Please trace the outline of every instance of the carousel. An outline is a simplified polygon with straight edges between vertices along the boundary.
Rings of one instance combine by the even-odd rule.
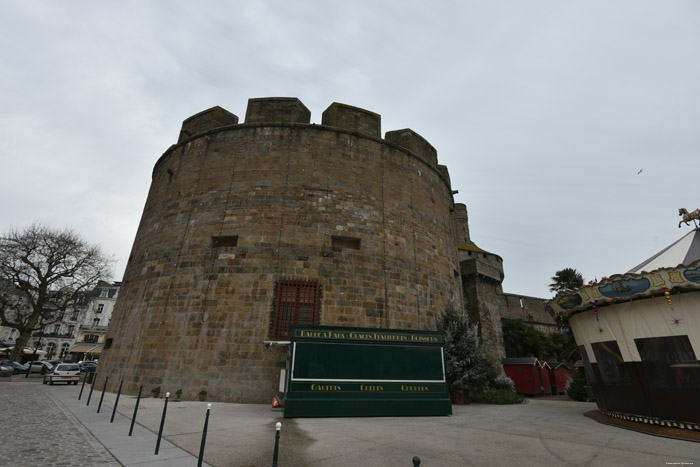
[[[562,291],[547,304],[548,311],[561,324],[568,322],[584,362],[586,378],[594,393],[600,413],[607,417],[648,425],[700,432],[700,334],[700,230],[694,220],[700,216],[699,210],[689,213],[681,211],[685,222],[694,221],[695,228],[671,245],[627,272],[607,278],[572,291]]]

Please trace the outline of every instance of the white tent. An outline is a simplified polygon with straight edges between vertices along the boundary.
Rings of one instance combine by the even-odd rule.
[[[696,228],[675,242],[627,272],[639,274],[643,271],[651,271],[662,268],[676,267],[680,265],[689,265],[700,258],[700,229]]]

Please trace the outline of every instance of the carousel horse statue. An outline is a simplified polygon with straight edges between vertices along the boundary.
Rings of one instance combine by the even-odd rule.
[[[685,222],[686,225],[689,225],[689,221],[693,221],[697,229],[698,227],[697,219],[700,219],[700,209],[696,209],[695,211],[689,212],[684,208],[679,208],[679,215],[682,216],[682,221],[680,221],[678,227],[681,228],[681,223]]]

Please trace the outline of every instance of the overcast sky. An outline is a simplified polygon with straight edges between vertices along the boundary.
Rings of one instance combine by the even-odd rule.
[[[336,101],[382,114],[382,132],[410,127],[437,148],[439,161],[448,167],[457,201],[467,205],[473,242],[504,259],[506,292],[549,298],[548,284],[556,269],[576,267],[587,280],[625,272],[691,230],[678,227],[678,208],[700,208],[696,184],[700,170],[700,11],[699,1],[544,1],[532,0],[435,2],[417,1],[168,1],[71,2],[0,0],[0,231],[36,222],[72,228],[116,258],[114,280],[122,277],[148,191],[152,168],[159,156],[177,139],[182,119],[218,104],[243,119],[249,97],[296,96],[312,111],[311,122],[320,124],[322,111]]]

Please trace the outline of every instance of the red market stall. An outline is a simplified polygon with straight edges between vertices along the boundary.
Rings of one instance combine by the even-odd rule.
[[[548,363],[550,367],[549,372],[550,384],[551,384],[553,393],[558,394],[565,394],[567,382],[571,374],[571,368],[565,363],[552,361]]]
[[[544,390],[540,374],[540,364],[538,359],[534,357],[525,357],[523,358],[506,358],[502,360],[504,371],[508,377],[514,381],[516,392],[527,395],[538,395],[543,394]]]
[[[553,381],[550,380],[550,373],[552,369],[546,361],[538,362],[539,364],[538,366],[540,381],[543,393],[547,395],[551,395],[553,391],[552,392],[552,387]]]

